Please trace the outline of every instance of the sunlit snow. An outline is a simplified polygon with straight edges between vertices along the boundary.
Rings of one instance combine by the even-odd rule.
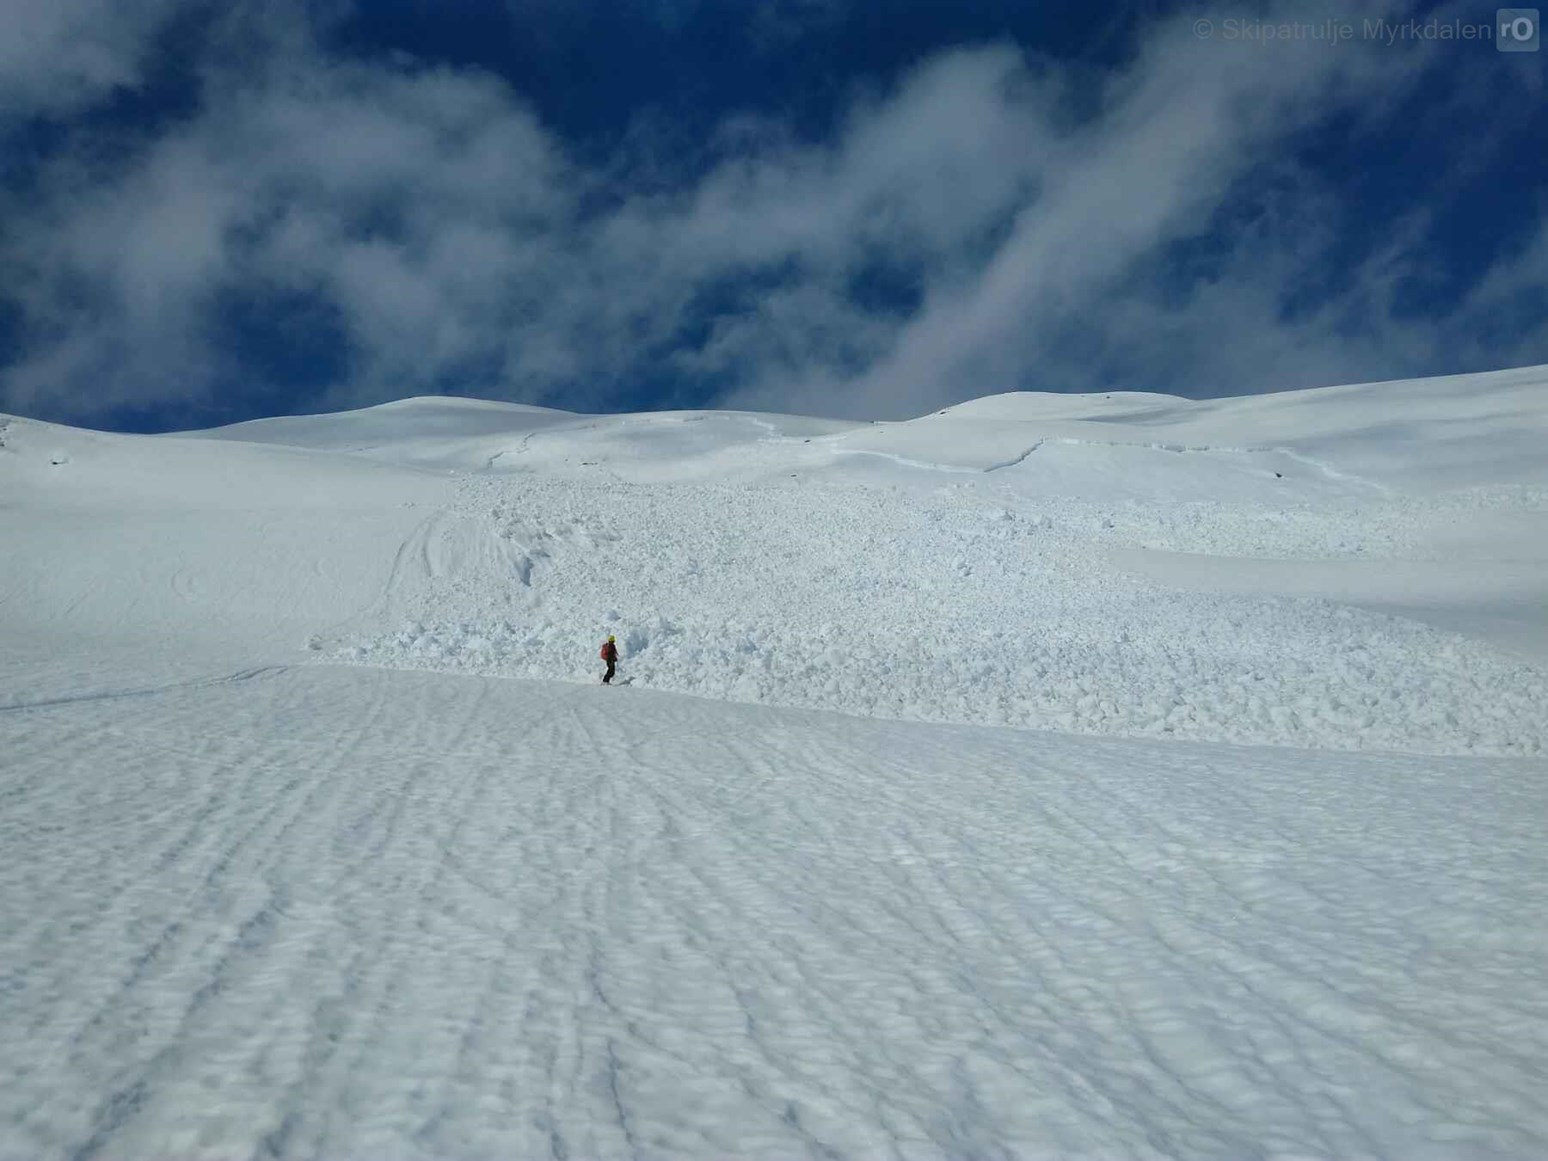
[[[992,396],[901,424],[708,411],[601,417],[445,398],[153,438],[0,422],[0,1157],[1540,1157],[1548,1154],[1548,372],[1548,368],[1197,403],[1147,394]],[[600,687],[597,645],[613,632],[623,687]]]

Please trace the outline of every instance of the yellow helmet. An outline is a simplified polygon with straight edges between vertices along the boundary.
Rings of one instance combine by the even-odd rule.
[[[609,642],[616,642],[616,637],[611,634],[607,638]]]

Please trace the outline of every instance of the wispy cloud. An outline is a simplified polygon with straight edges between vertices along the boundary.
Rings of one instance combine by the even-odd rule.
[[[179,8],[182,0],[138,0],[130,5],[109,0],[6,0],[0,34],[0,121],[20,115],[61,115],[77,110],[116,88],[137,86],[157,33]]]
[[[309,406],[349,406],[428,391],[463,391],[580,408],[609,408],[652,383],[737,405],[855,415],[907,415],[974,394],[1018,388],[1250,389],[1415,372],[1445,342],[1490,365],[1544,356],[1543,326],[1525,320],[1489,341],[1456,338],[1544,293],[1548,246],[1542,239],[1482,276],[1436,317],[1404,318],[1394,291],[1422,260],[1422,223],[1327,279],[1344,206],[1323,177],[1293,164],[1287,142],[1335,113],[1363,132],[1381,132],[1432,63],[1423,46],[1400,53],[1369,45],[1284,44],[1271,52],[1199,39],[1188,20],[1147,25],[1126,65],[1103,72],[1030,56],[1008,43],[955,49],[925,60],[890,88],[856,97],[831,140],[802,141],[777,119],[731,114],[688,163],[662,151],[646,120],[612,161],[583,161],[508,84],[484,72],[328,56],[302,7],[236,7],[209,43],[198,112],[134,147],[102,151],[88,134],[53,158],[30,189],[1,205],[0,250],[21,344],[0,374],[0,408],[88,421],[122,407],[203,405],[256,372],[229,343],[228,315],[285,306],[289,326],[318,325],[344,344],[346,357]],[[106,37],[108,64],[12,84],[12,99],[56,111],[131,78],[164,13]],[[73,59],[53,30],[40,41],[62,62]]]

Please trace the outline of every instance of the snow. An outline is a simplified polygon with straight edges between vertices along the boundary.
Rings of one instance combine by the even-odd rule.
[[[858,424],[736,412],[593,416],[445,398],[159,437],[115,436],[0,416],[0,1157],[329,1156],[999,1156],[1522,1158],[1548,1155],[1548,850],[1548,397],[1544,369],[1199,403],[1148,394],[991,396],[906,423]],[[625,688],[600,688],[596,648],[617,633]]]
[[[343,634],[322,645],[328,656],[373,664],[529,677],[575,676],[595,652],[590,639],[617,614],[628,672],[655,689],[885,717],[1050,728],[1079,733],[1170,736],[1307,747],[1533,755],[1548,749],[1548,682],[1542,665],[1429,626],[1320,599],[1316,583],[1298,600],[1259,591],[1203,594],[1114,574],[1112,543],[1180,536],[1176,526],[1158,528],[1148,509],[948,487],[900,498],[882,488],[589,484],[481,474],[460,481],[449,507],[424,533],[421,599],[404,604],[408,619],[389,634]],[[1213,510],[1204,514],[1212,539],[1248,518]],[[1548,590],[1548,566],[1521,565],[1540,592]],[[1360,535],[1360,520],[1350,511],[1347,536]],[[1154,571],[1152,556],[1142,556],[1135,571]],[[1492,569],[1481,585],[1501,584]]]

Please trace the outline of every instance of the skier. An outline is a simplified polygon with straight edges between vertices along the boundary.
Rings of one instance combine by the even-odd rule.
[[[607,668],[602,680],[602,684],[610,684],[615,672],[615,668],[618,657],[615,636],[610,634],[601,647],[599,655],[606,663]]]

